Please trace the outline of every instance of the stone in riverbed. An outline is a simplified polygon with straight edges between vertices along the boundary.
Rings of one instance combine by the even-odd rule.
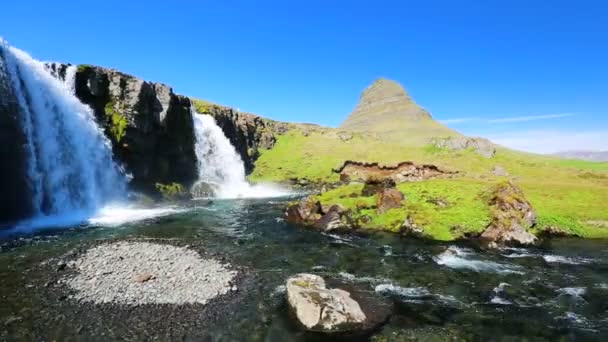
[[[312,224],[321,218],[322,214],[322,210],[320,202],[313,197],[309,196],[296,203],[289,205],[285,213],[286,221],[291,223],[298,224],[304,224],[308,225]]]
[[[313,226],[317,229],[325,231],[330,231],[340,229],[344,229],[348,228],[348,224],[343,221],[343,216],[346,211],[342,206],[338,205],[332,205],[329,209],[322,217],[315,222]]]
[[[309,274],[300,274],[287,279],[287,295],[289,304],[295,313],[300,323],[308,330],[322,332],[343,332],[358,329],[366,320],[366,316],[359,305],[359,303],[351,298],[350,293],[340,289],[330,289],[326,288],[325,280],[320,276]]]

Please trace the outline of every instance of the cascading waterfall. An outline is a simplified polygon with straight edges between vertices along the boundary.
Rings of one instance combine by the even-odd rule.
[[[280,189],[264,185],[252,185],[245,179],[245,170],[243,161],[221,129],[216,123],[213,117],[192,111],[196,140],[195,148],[199,175],[197,183],[192,188],[192,192],[195,197],[240,198],[258,198],[283,196],[288,194]]]
[[[25,52],[10,46],[0,39],[0,44],[14,92],[21,107],[21,126],[27,142],[26,151],[28,159],[27,176],[32,196],[32,206],[37,217],[60,217],[87,218],[109,201],[119,199],[125,194],[126,182],[119,167],[115,164],[112,158],[111,144],[97,124],[92,109],[80,102],[74,95],[75,66],[69,67],[66,73],[66,81],[62,82],[53,77],[45,68],[44,63],[33,59]]]

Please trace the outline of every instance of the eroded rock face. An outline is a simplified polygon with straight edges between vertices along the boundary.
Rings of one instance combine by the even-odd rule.
[[[480,138],[458,137],[449,137],[445,138],[436,138],[432,140],[432,144],[439,148],[451,150],[456,151],[461,151],[471,149],[476,153],[484,157],[489,158],[493,157],[496,152],[496,148],[494,144],[490,141],[486,139]]]
[[[489,227],[482,233],[480,238],[491,247],[508,244],[528,245],[536,243],[537,238],[526,230],[536,224],[536,214],[532,206],[525,198],[522,190],[511,181],[498,184],[493,190],[489,202],[493,210],[493,220]]]
[[[339,289],[328,289],[323,278],[319,276],[310,274],[299,274],[288,279],[286,284],[288,301],[291,308],[295,313],[299,321],[307,330],[323,332],[340,332],[356,330],[362,327],[367,318],[365,314],[362,310],[358,302],[352,299],[349,292]]]
[[[420,181],[454,174],[454,172],[446,171],[442,170],[438,167],[433,165],[421,165],[410,162],[403,162],[396,165],[382,165],[378,163],[369,163],[353,161],[346,161],[341,167],[332,171],[340,174],[340,178],[342,182],[359,181],[367,181],[371,179],[378,179],[380,180],[389,178],[398,183],[412,181]]]

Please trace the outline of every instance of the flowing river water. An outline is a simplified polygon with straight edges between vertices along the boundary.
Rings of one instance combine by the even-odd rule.
[[[451,338],[470,340],[605,340],[608,336],[608,244],[604,241],[557,239],[538,248],[506,249],[495,252],[485,252],[457,243],[435,243],[400,237],[392,234],[327,235],[288,224],[281,219],[283,206],[292,198],[201,201],[174,207],[139,210],[109,210],[105,215],[75,227],[41,231],[34,234],[4,235],[0,245],[0,336],[7,338],[38,340],[152,339],[286,341],[325,340],[322,335],[304,333],[295,323],[287,307],[283,285],[288,276],[302,272],[309,272],[350,283],[364,290],[382,294],[394,303],[395,311],[389,322],[371,336],[363,336],[361,340],[447,340]],[[237,293],[224,296],[205,306],[146,305],[139,307],[123,307],[116,305],[95,305],[80,303],[48,284],[61,274],[49,261],[75,249],[83,249],[107,241],[149,239],[187,246],[203,254],[225,259],[240,269],[242,279]]]

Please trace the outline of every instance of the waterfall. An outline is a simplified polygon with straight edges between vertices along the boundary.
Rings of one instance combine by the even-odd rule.
[[[192,111],[196,141],[195,148],[198,170],[198,180],[191,190],[195,197],[240,198],[258,198],[283,196],[287,194],[277,188],[264,185],[252,185],[245,179],[245,169],[243,161],[212,116],[200,114]]]
[[[124,177],[112,158],[111,144],[97,124],[92,109],[80,102],[74,94],[75,66],[69,67],[66,73],[66,81],[62,82],[52,76],[46,69],[42,62],[35,60],[23,51],[10,46],[0,39],[0,48],[5,60],[9,78],[21,109],[20,115],[22,130],[27,142],[25,149],[28,162],[26,175],[32,195],[32,204],[37,218],[58,217],[78,217],[85,218],[93,214],[103,205],[124,195],[127,188]]]

